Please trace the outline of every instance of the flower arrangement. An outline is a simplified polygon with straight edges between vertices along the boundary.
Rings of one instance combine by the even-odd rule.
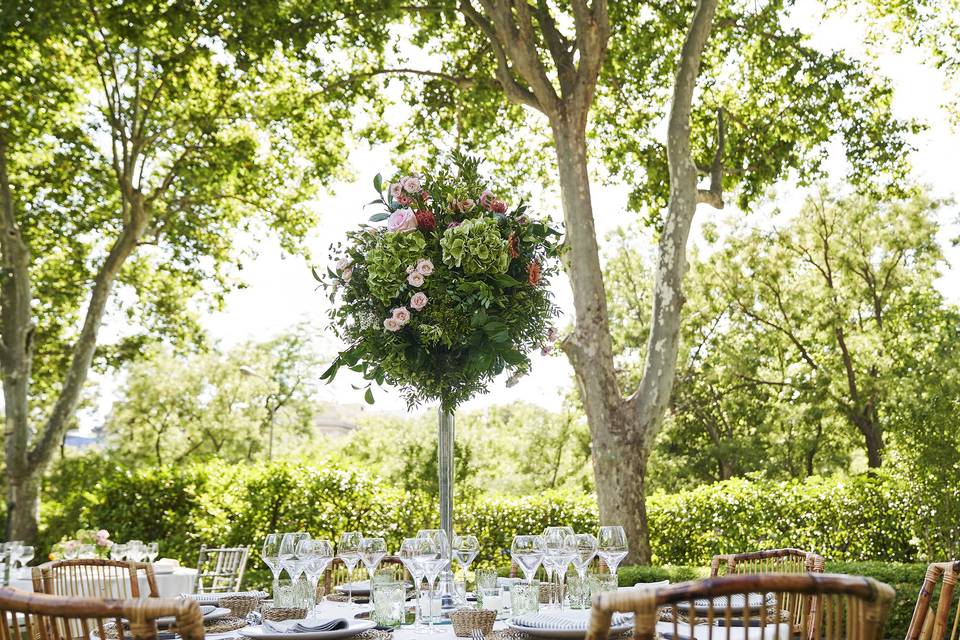
[[[80,529],[71,537],[66,536],[54,545],[49,556],[50,561],[60,559],[68,556],[75,557],[81,545],[92,545],[96,556],[100,558],[107,558],[111,547],[114,543],[110,540],[110,533],[104,529],[96,530]]]
[[[370,203],[383,209],[331,250],[334,268],[327,268],[327,277],[314,276],[324,284],[334,305],[330,313],[332,330],[350,346],[338,355],[321,378],[332,380],[342,366],[361,373],[368,382],[365,399],[372,404],[372,382],[399,387],[409,406],[436,400],[448,411],[485,388],[493,377],[506,370],[519,377],[530,369],[529,350],[547,349],[557,334],[550,323],[559,313],[546,284],[558,270],[561,232],[547,222],[533,218],[522,203],[512,209],[489,189],[479,174],[479,159],[456,153],[433,174],[396,176],[387,186],[379,174],[373,181],[379,198]]]

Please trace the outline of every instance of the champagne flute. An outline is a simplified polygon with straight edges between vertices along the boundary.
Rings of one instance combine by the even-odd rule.
[[[374,576],[378,565],[382,559],[386,554],[386,544],[384,538],[374,537],[362,539],[359,550],[360,558],[367,570],[369,578],[370,588],[370,603],[372,607],[374,603]]]
[[[420,585],[425,576],[422,566],[417,562],[417,538],[404,538],[398,552],[398,556],[411,576],[414,582],[415,600],[415,619],[413,627],[413,631],[417,633],[424,633],[426,630],[421,621],[421,597]]]
[[[626,535],[622,526],[612,525],[610,526],[601,526],[598,532],[598,554],[608,567],[612,575],[616,576],[617,569],[620,563],[628,552],[628,545]]]
[[[363,538],[359,532],[347,532],[342,534],[339,541],[338,550],[339,557],[344,563],[348,571],[348,603],[353,605],[352,594],[352,583],[353,573],[360,559],[360,546]]]
[[[534,575],[537,569],[541,564],[544,552],[544,542],[542,536],[530,535],[518,535],[514,537],[511,547],[511,554],[512,558],[522,570],[527,580],[528,584],[532,584]]]

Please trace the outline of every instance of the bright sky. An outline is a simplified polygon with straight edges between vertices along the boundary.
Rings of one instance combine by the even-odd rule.
[[[317,288],[306,263],[299,257],[284,255],[275,242],[265,241],[258,243],[259,257],[243,267],[249,287],[229,295],[225,311],[204,317],[205,328],[226,347],[250,339],[265,340],[306,317],[322,331],[326,321],[327,300]],[[918,51],[885,54],[879,65],[896,86],[895,112],[900,116],[919,118],[930,126],[913,141],[918,149],[913,158],[916,178],[932,187],[934,195],[945,197],[956,196],[954,152],[960,148],[960,133],[952,130],[941,107],[948,99],[940,73],[924,64]],[[361,207],[372,198],[371,177],[379,171],[386,175],[393,171],[387,147],[357,150],[351,159],[356,181],[335,185],[334,192],[324,199],[321,222],[309,240],[317,258],[325,258],[328,245],[342,238],[345,231],[367,218]],[[521,400],[535,402],[549,409],[558,409],[572,385],[572,370],[563,356],[543,358],[537,353],[532,374],[510,389],[499,379],[488,393],[465,404],[464,410]],[[851,20],[834,17],[824,22],[813,3],[799,3],[812,13],[795,15],[795,21],[808,33],[814,33],[814,45],[824,49],[843,49],[856,56],[863,40],[861,27]],[[626,189],[593,185],[595,215],[601,240],[607,232],[634,219],[625,209]],[[960,251],[947,241],[960,235],[955,206],[944,212],[943,243],[949,262],[938,285],[951,300],[960,304]],[[362,403],[361,392],[354,391],[343,373],[332,387],[319,386],[317,398],[351,404]],[[389,389],[375,390],[377,404],[370,410],[406,411],[402,399]],[[553,286],[557,301],[566,314],[559,326],[568,323],[573,305],[566,280],[561,277]],[[699,225],[708,220],[720,221],[732,215],[729,209],[721,214],[701,204],[691,242],[700,243]],[[778,188],[778,204],[788,210],[804,195],[786,184]],[[537,205],[544,211],[553,211],[559,220],[561,207],[554,197],[546,196]],[[331,336],[327,338],[331,353],[337,347]],[[755,222],[763,212],[752,213]],[[104,381],[104,387],[114,388],[110,381]]]

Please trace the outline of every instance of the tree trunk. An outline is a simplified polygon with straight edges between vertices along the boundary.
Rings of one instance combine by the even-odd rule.
[[[31,542],[36,540],[38,529],[40,498],[40,474],[23,474],[12,477],[8,474],[7,481],[8,485],[7,496],[8,513],[7,538]]]

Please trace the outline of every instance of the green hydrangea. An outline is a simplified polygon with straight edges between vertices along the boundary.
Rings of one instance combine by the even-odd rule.
[[[462,268],[466,274],[487,273],[506,273],[510,260],[507,242],[502,238],[496,222],[493,218],[482,217],[467,220],[458,226],[446,229],[440,242],[442,250],[443,261],[446,265]]]
[[[407,284],[406,268],[424,255],[425,240],[419,230],[409,232],[387,232],[379,238],[367,257],[368,276],[367,281],[370,293],[385,304],[390,304],[403,290]]]

